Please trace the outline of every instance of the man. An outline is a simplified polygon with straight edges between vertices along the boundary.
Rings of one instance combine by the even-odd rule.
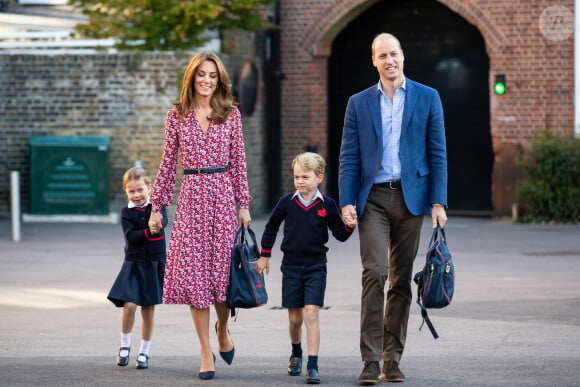
[[[433,228],[438,223],[443,227],[447,219],[445,208],[447,204],[447,170],[445,137],[442,105],[438,94],[435,90],[406,78],[403,73],[404,55],[399,41],[391,34],[381,33],[372,42],[372,61],[380,77],[380,83],[350,97],[346,110],[340,157],[339,178],[340,202],[343,220],[359,219],[360,250],[362,266],[361,326],[360,347],[364,368],[358,380],[361,385],[378,384],[379,377],[391,382],[402,382],[405,378],[398,366],[404,350],[409,312],[412,296],[411,283],[414,259],[417,254],[424,215],[431,213]],[[383,317],[384,289],[388,277],[389,281],[385,308]],[[383,359],[382,374],[379,366]]]

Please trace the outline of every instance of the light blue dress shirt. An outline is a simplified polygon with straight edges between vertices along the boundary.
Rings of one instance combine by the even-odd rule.
[[[377,176],[374,183],[379,183],[401,179],[401,166],[399,156],[400,137],[405,100],[406,78],[403,78],[403,83],[396,91],[392,101],[383,92],[380,80],[378,84],[378,89],[380,96],[380,102],[382,122],[382,139],[383,151],[381,163]]]

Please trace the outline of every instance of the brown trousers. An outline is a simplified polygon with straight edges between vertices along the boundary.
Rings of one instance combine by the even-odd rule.
[[[374,185],[370,193],[364,211],[359,223],[360,247],[362,266],[361,327],[360,346],[362,361],[392,361],[400,362],[406,341],[408,317],[412,298],[411,284],[413,273],[413,265],[418,249],[424,215],[415,216],[408,211],[401,191]],[[388,278],[389,282],[385,308],[383,308],[385,301],[385,285]]]

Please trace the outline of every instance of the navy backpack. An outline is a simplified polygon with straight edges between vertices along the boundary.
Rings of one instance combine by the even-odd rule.
[[[452,258],[446,243],[445,231],[438,224],[434,230],[429,244],[429,248],[426,257],[426,262],[423,270],[415,274],[414,281],[418,286],[417,302],[420,306],[423,319],[420,330],[425,322],[436,340],[439,337],[427,314],[427,308],[442,308],[450,304],[454,293],[454,281],[455,273]]]

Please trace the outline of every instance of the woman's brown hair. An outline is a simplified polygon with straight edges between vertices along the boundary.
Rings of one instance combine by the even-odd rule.
[[[220,124],[226,121],[230,113],[233,102],[233,97],[231,93],[231,82],[224,65],[220,58],[214,53],[204,51],[197,54],[192,58],[187,67],[184,76],[182,89],[179,102],[175,102],[175,109],[181,119],[184,120],[186,115],[192,110],[195,90],[193,84],[196,72],[201,63],[207,60],[211,61],[216,65],[218,72],[218,81],[216,89],[211,98],[210,103],[212,110],[211,119]]]

